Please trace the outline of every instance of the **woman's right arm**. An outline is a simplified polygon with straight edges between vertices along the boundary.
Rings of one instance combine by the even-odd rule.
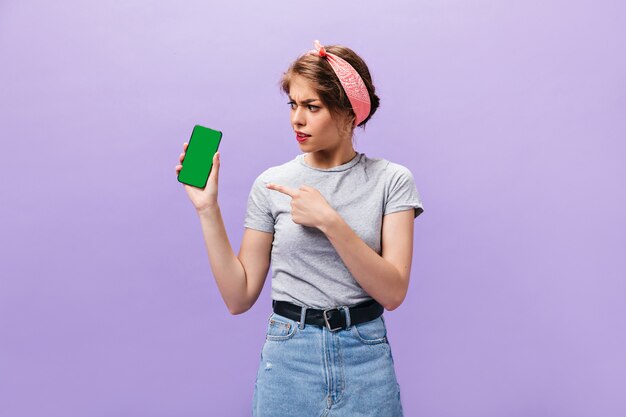
[[[235,256],[227,235],[219,206],[217,202],[219,169],[220,165],[219,151],[213,156],[213,163],[206,186],[202,189],[185,184],[183,185],[199,216],[211,268],[224,302],[231,314],[240,314],[251,308],[258,298],[266,278],[269,267],[273,234],[246,228],[242,242],[239,256]],[[181,164],[176,166],[176,173],[180,172],[187,148],[189,143],[184,143],[182,152],[179,157]]]
[[[258,298],[262,290],[269,269],[273,234],[246,228],[242,241],[239,256],[235,256],[225,229],[219,205],[207,207],[198,211],[212,272],[214,276],[221,294],[231,314],[240,314],[250,309]]]

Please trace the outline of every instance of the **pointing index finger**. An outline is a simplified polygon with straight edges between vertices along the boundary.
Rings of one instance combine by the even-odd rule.
[[[265,186],[269,189],[281,192],[282,193],[288,195],[293,198],[296,194],[296,190],[292,188],[286,186],[270,183],[269,183]]]

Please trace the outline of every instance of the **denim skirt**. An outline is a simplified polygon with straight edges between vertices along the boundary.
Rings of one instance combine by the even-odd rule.
[[[253,396],[253,417],[351,417],[358,416],[403,417],[399,386],[394,368],[394,362],[383,316],[356,325],[348,323],[349,328],[331,331],[327,328],[311,324],[301,324],[302,320],[296,321],[272,312],[267,321],[266,339],[262,347]]]

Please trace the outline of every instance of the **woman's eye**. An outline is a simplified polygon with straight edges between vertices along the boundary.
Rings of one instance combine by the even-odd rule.
[[[311,105],[306,106],[312,111],[316,111],[319,107],[317,106]],[[292,109],[295,109],[294,106],[296,103],[292,101],[289,101],[291,102],[286,103],[290,105]]]

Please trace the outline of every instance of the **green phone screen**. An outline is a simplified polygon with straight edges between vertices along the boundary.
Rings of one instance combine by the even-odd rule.
[[[190,138],[182,165],[178,175],[179,182],[201,188],[205,188],[213,163],[213,155],[217,152],[222,136],[222,132],[198,125],[195,125]]]

